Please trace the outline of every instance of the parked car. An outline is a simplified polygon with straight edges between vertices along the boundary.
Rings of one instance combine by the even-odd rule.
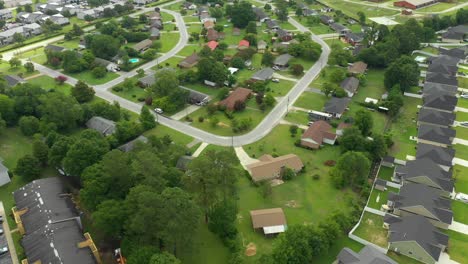
[[[468,94],[461,94],[460,97],[465,98],[463,99],[468,99]]]
[[[0,250],[0,255],[6,254],[8,251],[8,247],[1,247]]]
[[[468,121],[462,121],[464,122],[460,122],[458,123],[462,126],[468,127]]]
[[[0,235],[3,235],[4,234],[4,230],[0,228]]]
[[[0,216],[0,224],[4,222],[3,216]]]
[[[277,71],[281,69],[280,68],[276,66],[273,66],[272,69]]]
[[[154,111],[158,114],[163,114],[163,110],[160,108],[155,108]]]
[[[273,77],[272,82],[279,83],[279,79],[275,78],[274,79]]]

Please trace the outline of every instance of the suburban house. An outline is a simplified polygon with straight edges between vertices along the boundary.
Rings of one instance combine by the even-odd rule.
[[[207,32],[206,37],[207,41],[216,41],[221,38],[219,32],[212,28],[208,29]]]
[[[20,234],[24,235],[21,241],[25,253],[26,259],[21,263],[59,263],[82,264],[94,264],[100,262],[99,254],[97,249],[88,233],[83,235],[80,215],[65,185],[61,179],[56,177],[35,180],[20,188],[13,193],[16,206],[12,209],[14,218]]]
[[[300,142],[301,146],[313,149],[319,149],[323,143],[326,143],[334,146],[337,136],[336,134],[332,132],[332,126],[324,121],[320,120],[316,121],[311,125],[308,128],[303,134]]]
[[[425,97],[432,94],[435,94],[439,96],[443,95],[447,95],[452,96],[456,95],[458,91],[458,87],[457,86],[441,84],[437,83],[431,83],[425,82],[423,88],[423,96]]]
[[[210,29],[214,28],[215,24],[212,20],[208,20],[204,22],[203,25],[205,29]]]
[[[106,136],[112,135],[116,130],[116,124],[114,121],[98,116],[94,116],[86,122],[86,126],[87,128],[95,130]]]
[[[340,122],[342,123],[339,123],[336,129],[336,133],[338,136],[342,136],[344,132],[344,130],[352,126],[352,124],[350,123]]]
[[[148,138],[147,138],[144,136],[141,135],[136,138],[122,145],[117,148],[118,149],[124,152],[129,152],[133,150],[137,144],[140,144],[137,142],[146,143],[148,142]]]
[[[285,69],[289,66],[289,62],[291,58],[293,58],[294,57],[286,53],[285,54],[279,55],[279,56],[275,58],[274,62],[274,66],[275,66],[281,69]]]
[[[456,132],[454,129],[448,128],[438,127],[430,125],[419,125],[418,130],[417,142],[422,143],[431,144],[436,146],[445,147],[451,146],[454,138],[455,138]]]
[[[135,44],[133,48],[138,52],[140,52],[140,53],[150,48],[153,43],[153,41],[149,39],[145,39]]]
[[[239,50],[244,50],[250,47],[250,45],[249,41],[243,39],[241,40],[240,41],[237,48]]]
[[[188,169],[189,164],[195,159],[195,157],[186,155],[183,155],[177,160],[176,167],[177,168],[183,171],[187,171]]]
[[[438,2],[438,0],[404,0],[400,1],[397,1],[393,3],[394,6],[399,7],[415,10],[416,9],[422,8],[427,6],[432,5]]]
[[[44,52],[62,52],[66,50],[66,48],[64,47],[51,44],[49,44],[45,47],[44,48]]]
[[[351,30],[344,26],[338,23],[331,23],[329,26],[337,33],[338,33],[340,37],[346,35],[346,33],[351,32]]]
[[[266,67],[256,72],[251,78],[251,80],[256,81],[263,81],[270,80],[272,77],[274,73],[274,70],[271,68],[270,67]]]
[[[267,44],[264,40],[260,40],[259,42],[258,40],[257,47],[257,52],[260,53],[264,53],[267,48]]]
[[[447,248],[449,236],[441,232],[435,227],[423,216],[416,215],[400,218],[387,214],[384,218],[384,225],[388,227],[389,231],[388,236],[388,249],[417,260],[427,264],[434,264],[438,261],[440,256]]]
[[[426,75],[426,82],[438,83],[455,86],[458,86],[458,81],[456,77],[456,76],[445,74],[438,72],[427,72]]]
[[[348,97],[353,97],[356,92],[357,92],[359,85],[359,79],[358,79],[355,77],[348,77],[340,83],[340,87],[346,92]]]
[[[403,185],[400,189],[399,193],[389,192],[388,197],[387,205],[389,208],[389,212],[402,217],[414,215],[420,215],[425,217],[434,225],[440,228],[447,229],[453,220],[453,213],[451,207],[451,202],[449,198],[442,197],[436,190],[423,184],[411,183]]]
[[[103,67],[109,72],[115,72],[120,70],[120,68],[116,63],[103,59],[95,57],[94,62],[95,64]]]
[[[0,20],[8,20],[14,17],[13,16],[13,15],[11,10],[9,9],[1,9],[0,12]]]
[[[10,182],[11,181],[10,179],[9,172],[8,168],[4,165],[2,160],[0,158],[0,186],[2,186]]]
[[[193,54],[187,57],[181,61],[178,65],[178,67],[183,68],[191,68],[195,66],[198,62],[200,59],[199,55],[198,54],[194,52]]]
[[[254,7],[253,10],[256,16],[256,19],[261,22],[269,21],[270,19],[267,15],[263,10],[262,8]]]
[[[391,180],[401,183],[399,184],[416,183],[424,184],[437,190],[445,197],[449,197],[452,192],[454,188],[454,184],[452,180],[452,171],[446,171],[433,162],[430,158],[423,158],[421,159],[412,160],[406,162],[406,165],[400,165],[396,166],[394,173]]]
[[[428,62],[431,64],[441,64],[449,66],[458,66],[459,62],[460,64],[460,59],[458,59],[458,58],[446,55],[438,55],[440,56],[432,57],[428,58]]]
[[[191,89],[187,89],[184,87],[180,87],[189,91],[189,95],[187,99],[187,102],[190,104],[200,105],[204,105],[209,102],[210,98],[209,96],[200,92]]]
[[[303,9],[302,14],[302,15],[306,17],[311,16],[318,16],[318,15],[317,11],[307,8],[305,9]]]
[[[13,43],[13,35],[16,33],[23,35],[26,38],[32,37],[38,35],[42,33],[42,29],[40,25],[36,23],[31,23],[33,24],[28,24],[21,26],[16,27],[0,32],[0,45],[7,45]]]
[[[448,28],[446,32],[441,35],[442,41],[442,42],[459,43],[463,41],[465,37],[468,33],[468,26],[464,25],[459,25],[457,26]]]
[[[432,125],[440,127],[448,128],[452,126],[454,124],[455,118],[455,113],[451,113],[424,107],[420,109],[418,116],[418,125]]]
[[[254,210],[250,211],[251,218],[254,231],[261,230],[266,235],[273,235],[285,232],[287,228],[287,224],[284,212],[281,208],[273,208],[269,209]]]
[[[349,32],[345,34],[344,38],[346,42],[353,46],[359,46],[359,45],[364,39],[365,34],[363,33],[359,33]],[[355,56],[358,54],[354,54],[357,48],[354,50],[353,51],[353,55]],[[362,49],[362,46],[361,47]]]
[[[151,40],[155,40],[159,39],[161,34],[160,29],[159,29],[156,27],[151,27],[149,31],[150,33],[150,38]]]
[[[138,80],[138,84],[141,86],[145,87],[149,87],[155,84],[156,79],[154,74],[150,74],[146,76],[139,79]]]
[[[348,67],[348,72],[355,75],[360,74],[364,74],[366,72],[367,68],[367,64],[361,61],[359,61],[354,63],[349,66]]]
[[[455,156],[455,150],[451,148],[445,148],[432,145],[428,144],[421,144],[423,143],[417,145],[416,159],[429,159],[433,162],[437,164],[443,169],[448,172],[452,168],[453,164],[453,160]]]
[[[351,249],[346,247],[342,249],[338,255],[336,261],[332,264],[399,264],[393,260],[389,257],[381,252],[372,245],[367,245],[357,253]]]
[[[438,73],[450,76],[454,76],[457,74],[458,68],[457,66],[447,65],[443,64],[431,63],[433,64],[429,64],[429,65],[426,72],[429,72]]]
[[[266,22],[266,26],[271,30],[275,31],[279,29],[280,29],[280,27],[277,21],[275,20],[267,20]]]
[[[321,22],[326,25],[328,25],[332,23],[334,23],[334,21],[332,17],[325,15],[320,15],[320,17],[319,17]]]
[[[5,75],[4,78],[8,87],[13,87],[17,85],[17,84],[24,83],[25,81],[24,79],[16,75]]]
[[[395,166],[395,157],[387,155],[383,157],[380,164],[385,167],[392,168]]]
[[[280,29],[276,30],[278,31],[276,32],[278,37],[281,41],[286,42],[291,41],[293,38],[293,36],[291,32],[285,30],[280,28]]]
[[[466,60],[468,56],[468,45],[467,47],[466,45],[461,47],[449,49],[441,47],[439,47],[439,52],[440,54],[449,56],[457,58],[461,60],[463,62],[461,63],[466,63]]]
[[[325,104],[324,108],[324,112],[330,114],[334,117],[339,119],[347,109],[350,102],[350,98],[341,98],[333,97],[329,99],[329,101]]]
[[[425,108],[429,108],[441,111],[452,112],[454,111],[458,101],[458,99],[456,96],[452,95],[428,94],[430,95],[424,96],[423,97],[423,101],[424,101],[423,105]]]
[[[247,169],[249,172],[254,182],[258,182],[280,178],[281,178],[285,168],[289,168],[297,172],[301,171],[304,166],[301,160],[297,155],[293,154],[289,154],[273,158],[271,155],[264,155],[259,158],[259,162],[254,163],[247,165]]]
[[[242,31],[238,28],[233,28],[232,31],[232,35],[235,36],[240,36],[241,32]]]
[[[217,41],[210,41],[205,45],[210,48],[211,51],[214,51],[217,47],[219,44]]]
[[[232,92],[230,93],[228,97],[223,100],[219,102],[219,104],[224,106],[229,110],[235,110],[235,103],[239,101],[243,103],[247,101],[250,97],[252,94],[252,90],[245,88],[237,88]]]

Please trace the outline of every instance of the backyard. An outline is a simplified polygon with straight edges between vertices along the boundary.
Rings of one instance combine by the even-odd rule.
[[[365,212],[357,229],[352,233],[355,235],[370,242],[382,247],[385,248],[387,247],[387,231],[383,227],[383,217],[378,215],[367,212]]]
[[[404,104],[401,111],[399,116],[394,121],[391,126],[391,133],[393,137],[394,144],[389,150],[389,154],[394,155],[398,159],[402,160],[406,160],[407,155],[415,156],[416,152],[416,141],[411,140],[409,136],[417,136],[417,127],[416,122],[418,110],[417,106],[422,104],[421,99],[409,97],[404,96]]]
[[[295,103],[294,102],[294,106],[310,110],[321,111],[322,111],[325,104],[328,100],[329,98],[322,94],[313,92],[309,92],[305,91],[307,92],[302,93]]]
[[[387,181],[392,181],[391,178],[392,177],[394,172],[394,168],[390,168],[382,166],[381,166],[379,170],[378,178],[383,179]]]
[[[457,201],[456,200],[452,202],[452,209],[454,216],[454,220],[461,223],[466,224],[468,224],[468,204],[464,203],[465,202]]]
[[[387,187],[387,190],[383,191],[378,190],[374,188],[370,196],[368,206],[375,209],[380,210],[382,205],[387,203],[388,199],[388,196],[390,192],[397,193],[400,191],[397,188]]]
[[[67,95],[71,94],[72,85],[66,83],[62,84],[58,84],[53,78],[45,75],[40,75],[40,76],[32,78],[27,80],[28,83],[39,86],[44,89],[46,90],[50,90],[52,89],[56,91],[60,91]]]
[[[449,243],[448,252],[450,256],[450,258],[460,263],[468,263],[468,257],[467,253],[468,243],[468,236],[454,231],[448,230],[444,231],[449,235]]]
[[[456,165],[454,166],[453,167],[453,176],[455,183],[455,188],[456,192],[461,192],[467,194],[468,194],[468,168],[460,165]]]
[[[193,141],[193,138],[185,134],[178,131],[172,129],[166,126],[159,124],[156,127],[144,133],[145,136],[151,136],[153,135],[159,137],[170,136],[173,141],[177,144],[184,146]]]

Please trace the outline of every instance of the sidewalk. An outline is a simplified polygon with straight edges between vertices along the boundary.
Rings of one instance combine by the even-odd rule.
[[[258,160],[256,159],[251,158],[244,150],[242,147],[236,147],[235,149],[234,147],[237,156],[241,164],[245,169],[246,167],[246,166],[253,163],[258,162]]]
[[[180,120],[201,108],[199,107],[201,106],[191,105],[189,106],[175,114],[170,117],[175,120]]]
[[[468,225],[464,224],[459,222],[453,221],[451,225],[450,225],[448,229],[451,230],[468,235]]]
[[[194,157],[198,157],[202,152],[209,144],[204,142],[202,142],[202,143],[193,154],[192,156]]]
[[[19,264],[18,258],[13,240],[10,229],[8,223],[7,215],[4,209],[3,202],[0,201],[0,215],[3,216],[4,221],[2,225],[2,227],[4,231],[4,235],[6,238],[8,245],[9,252],[11,257],[12,261],[13,264]]]

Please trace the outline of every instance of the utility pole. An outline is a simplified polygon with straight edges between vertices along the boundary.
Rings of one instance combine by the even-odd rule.
[[[232,143],[231,141],[232,147],[234,147],[234,136],[231,136],[232,141],[231,139]]]

